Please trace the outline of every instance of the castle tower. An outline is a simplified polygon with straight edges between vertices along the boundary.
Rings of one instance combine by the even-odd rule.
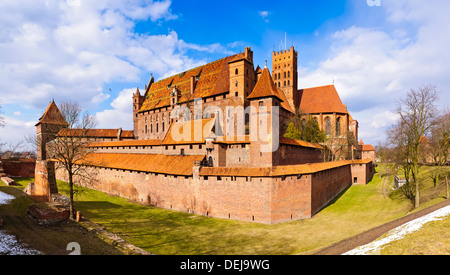
[[[229,83],[230,90],[230,96],[234,96],[240,98],[244,102],[253,89],[256,83],[253,61],[253,52],[248,46],[245,50],[245,54],[241,56],[238,59],[232,60],[229,64],[230,85]]]
[[[141,96],[139,89],[138,87],[136,90],[136,93],[133,94],[133,113],[134,131],[134,135],[138,140],[139,132],[139,124],[138,113],[142,106],[144,102],[144,96]]]
[[[36,125],[37,145],[37,160],[47,160],[46,144],[50,141],[55,139],[58,132],[62,129],[67,127],[68,125],[54,101],[52,101],[48,106],[42,117],[41,117]]]
[[[251,109],[250,134],[251,143],[250,148],[250,161],[252,167],[272,167],[276,161],[275,153],[278,149],[279,143],[279,128],[280,122],[279,111],[284,97],[280,95],[281,91],[276,87],[271,76],[268,68],[266,67],[262,72],[254,89],[248,98],[250,102]]]
[[[286,96],[288,100],[290,107],[294,110],[298,108],[299,100],[297,92],[298,88],[298,76],[297,65],[298,53],[295,51],[293,45],[290,49],[278,52],[273,52],[272,57],[272,71],[273,79],[275,83],[276,87],[280,88]]]
[[[35,181],[28,194],[32,196],[37,200],[46,202],[50,201],[51,194],[57,193],[58,191],[56,183],[55,170],[55,163],[47,159],[52,157],[48,156],[46,148],[47,143],[55,139],[60,130],[68,127],[68,125],[54,101],[52,101],[49,105],[37,124],[36,123],[37,147],[37,158],[35,170]]]

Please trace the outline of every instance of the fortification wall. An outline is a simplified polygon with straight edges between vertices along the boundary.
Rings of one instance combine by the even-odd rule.
[[[366,175],[365,180],[371,180],[370,164],[355,165],[350,163],[339,167],[310,174],[272,177],[218,176],[198,176],[200,167],[194,167],[194,176],[178,176],[104,168],[86,168],[95,180],[88,182],[84,180],[81,185],[115,196],[123,197],[131,201],[146,205],[213,217],[262,223],[270,224],[310,218],[318,212],[343,191],[350,186],[354,175]],[[62,169],[56,169],[56,177],[61,180],[67,180]]]
[[[13,177],[19,177],[34,178],[35,174],[35,171],[36,161],[31,159],[30,160],[26,159],[23,160],[19,159],[12,159],[10,160],[2,160],[4,170],[7,175]]]

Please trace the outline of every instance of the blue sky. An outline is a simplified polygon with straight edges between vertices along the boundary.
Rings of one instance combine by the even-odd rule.
[[[249,45],[254,52],[255,66],[270,62],[272,52],[293,45],[299,53],[299,88],[327,85],[334,82],[343,102],[360,125],[360,137],[367,143],[375,144],[384,139],[385,130],[395,121],[396,101],[410,89],[429,84],[435,84],[441,96],[440,107],[448,107],[450,83],[450,56],[446,46],[450,43],[450,24],[447,18],[450,12],[450,1],[440,0],[423,1],[417,0],[380,0],[380,6],[369,6],[366,0],[273,1],[137,0],[5,0],[0,2],[0,98],[7,125],[0,129],[0,140],[13,145],[36,131],[34,125],[50,101],[72,100],[78,102],[91,114],[96,116],[100,128],[132,128],[131,94],[138,87],[143,89],[151,74],[158,79],[243,51]]]

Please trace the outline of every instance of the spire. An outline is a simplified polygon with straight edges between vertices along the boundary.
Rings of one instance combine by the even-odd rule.
[[[57,106],[53,100],[48,106],[46,110],[40,119],[36,126],[43,123],[45,124],[60,125],[66,126],[68,125]]]

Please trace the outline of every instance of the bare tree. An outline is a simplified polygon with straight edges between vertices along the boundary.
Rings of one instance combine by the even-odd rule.
[[[407,182],[399,189],[405,197],[410,200],[414,206],[415,200],[415,187],[410,177],[410,172],[412,167],[410,159],[410,151],[409,147],[411,143],[409,137],[406,132],[404,124],[400,120],[397,125],[393,126],[392,128],[387,131],[387,138],[391,148],[390,152],[391,154],[390,160],[398,167],[402,168],[404,177]]]
[[[413,89],[409,91],[405,97],[400,100],[397,110],[397,112],[400,118],[399,133],[401,137],[405,139],[404,142],[402,151],[403,163],[409,162],[408,166],[412,181],[415,189],[414,196],[415,201],[414,205],[417,209],[420,205],[420,182],[418,181],[419,171],[420,146],[422,138],[428,134],[433,124],[433,121],[437,113],[435,104],[438,98],[435,86],[428,85],[415,90]]]
[[[6,150],[3,155],[3,157],[8,158],[16,158],[20,157],[20,153],[23,151],[24,147],[24,141],[19,141],[15,143],[2,144],[5,145],[6,145]]]
[[[432,134],[430,143],[432,148],[434,158],[433,158],[437,166],[436,176],[438,180],[441,175],[443,175],[445,179],[446,191],[447,195],[446,196],[448,200],[450,198],[448,180],[448,173],[444,167],[448,161],[450,146],[450,111],[447,110],[444,114],[440,116],[436,119],[435,124],[432,130],[431,129]]]
[[[89,165],[89,154],[94,152],[87,146],[89,142],[87,136],[90,129],[94,128],[96,123],[94,117],[89,115],[88,113],[82,113],[82,109],[78,104],[69,102],[62,102],[59,107],[61,113],[68,125],[68,127],[59,131],[57,138],[47,144],[48,158],[54,160],[57,164],[57,169],[63,169],[66,175],[69,184],[70,210],[72,216],[75,220],[76,214],[74,206],[74,186],[75,180],[81,180],[84,178],[89,178],[93,175],[90,175],[87,168]]]

